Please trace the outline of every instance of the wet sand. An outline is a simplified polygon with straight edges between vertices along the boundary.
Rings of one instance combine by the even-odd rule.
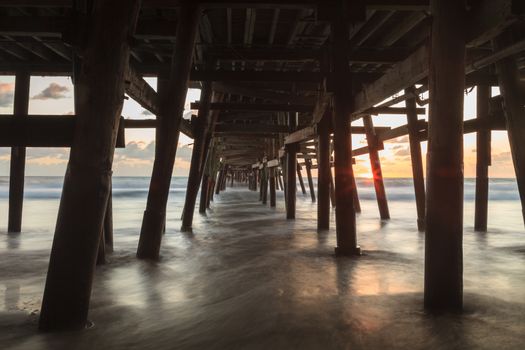
[[[464,237],[464,259],[465,311],[461,314],[428,314],[422,309],[424,235],[416,230],[414,209],[401,202],[391,207],[392,219],[382,223],[372,202],[366,202],[358,219],[359,241],[363,249],[363,256],[356,258],[334,258],[335,231],[316,232],[315,205],[299,194],[296,221],[286,221],[284,213],[282,192],[278,193],[278,209],[263,207],[258,201],[258,193],[230,188],[216,199],[207,217],[197,215],[193,234],[179,233],[179,212],[171,212],[159,264],[135,260],[139,226],[134,233],[120,228],[115,234],[115,252],[108,259],[108,264],[97,269],[90,312],[94,327],[83,331],[52,334],[37,333],[36,329],[51,241],[51,232],[26,232],[15,236],[2,234],[0,238],[0,343],[2,349],[399,349],[523,349],[525,345],[525,246],[522,230],[491,230],[485,234],[475,233],[467,226]]]

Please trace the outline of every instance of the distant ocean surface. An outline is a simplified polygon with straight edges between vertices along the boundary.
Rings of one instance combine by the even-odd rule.
[[[53,232],[62,188],[63,177],[27,177],[25,183],[23,230]],[[138,234],[142,218],[142,214],[145,207],[149,184],[149,177],[113,177],[113,198],[115,230],[130,230]],[[490,179],[489,188],[489,228],[514,230],[523,231],[523,226],[519,196],[515,179]],[[391,213],[393,218],[404,219],[415,224],[415,200],[412,179],[405,178],[385,179],[385,185]],[[179,221],[182,210],[187,182],[187,177],[174,177],[172,181],[168,206],[168,223]],[[358,179],[357,183],[359,196],[363,210],[363,215],[378,215],[373,183],[370,179]],[[465,202],[464,210],[465,216],[464,222],[467,230],[473,226],[473,219],[475,188],[475,179],[465,179],[464,192]],[[0,177],[0,232],[5,232],[7,224],[9,177]],[[307,187],[307,195],[302,195],[298,185],[298,204],[312,205]],[[315,217],[316,212],[312,206],[311,216]],[[242,184],[235,184],[235,188],[242,188]],[[181,225],[177,222],[176,227]]]

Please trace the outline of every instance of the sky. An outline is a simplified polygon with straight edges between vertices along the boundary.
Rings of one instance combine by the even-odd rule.
[[[154,129],[131,129],[126,131],[126,148],[116,150],[113,169],[115,176],[150,176],[153,164],[155,142]],[[69,77],[31,77],[29,114],[73,114],[73,86]],[[69,153],[68,148],[27,148],[26,176],[64,176]],[[385,149],[380,152],[383,173],[385,177],[411,177],[411,167],[409,151],[408,137],[402,137],[385,143]],[[514,175],[507,135],[505,131],[492,131],[492,165],[489,169],[489,177],[514,177]],[[189,168],[193,140],[181,134],[179,140],[174,172],[174,176],[187,176]],[[0,114],[13,114],[14,76],[0,76]],[[476,141],[475,132],[464,136],[464,169],[465,177],[474,177],[476,164]],[[122,114],[125,118],[138,119],[150,119],[155,117],[131,99],[125,99]],[[374,125],[395,127],[406,124],[406,115],[380,115],[373,117]],[[356,157],[354,171],[358,177],[371,177],[370,164],[368,155]],[[476,117],[476,90],[474,89],[465,94],[465,121]],[[0,148],[0,176],[9,176],[10,148]],[[199,99],[200,90],[190,89],[187,94],[185,117],[190,115],[189,103]],[[362,135],[353,135],[353,149],[366,145],[366,138]],[[155,89],[156,79],[149,77],[146,81]],[[421,143],[423,154],[423,160],[425,163],[426,142]],[[357,126],[363,125],[360,119],[351,125]],[[493,88],[493,95],[499,94],[498,88]],[[428,120],[428,108],[427,114],[419,117]],[[400,103],[397,107],[404,107],[404,103]]]

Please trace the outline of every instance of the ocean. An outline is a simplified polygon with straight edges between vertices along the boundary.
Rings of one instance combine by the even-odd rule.
[[[27,177],[25,182],[23,226],[24,230],[43,232],[53,232],[61,193],[63,179],[59,177]],[[115,230],[123,234],[136,234],[140,229],[142,214],[145,207],[149,184],[149,177],[113,177],[113,205]],[[523,231],[523,225],[517,185],[515,179],[490,179],[489,186],[489,215],[488,224],[491,229]],[[407,178],[391,178],[385,180],[386,192],[393,218],[409,221],[415,221],[415,199],[412,180]],[[176,177],[172,178],[168,207],[168,223],[172,222],[176,227],[182,211],[187,181],[187,177]],[[375,194],[372,180],[360,178],[357,182],[359,196],[363,210],[363,216],[375,215],[377,211],[375,204]],[[464,194],[464,222],[466,230],[471,230],[473,226],[475,189],[475,179],[465,179]],[[0,214],[0,232],[6,231],[7,225],[9,177],[0,177]],[[302,195],[298,186],[298,202],[309,203],[309,192],[307,187],[307,195]],[[242,188],[243,184],[235,184],[236,187]],[[316,212],[312,211],[311,215],[315,218]]]
[[[316,232],[316,204],[298,189],[296,220],[285,220],[283,192],[277,191],[277,208],[264,207],[258,200],[258,194],[238,184],[217,196],[206,216],[195,213],[193,233],[179,232],[187,178],[175,177],[172,181],[167,217],[167,230],[163,238],[160,262],[138,261],[135,256],[149,182],[148,177],[114,177],[113,182],[114,236],[115,252],[109,255],[107,264],[96,268],[89,317],[94,326],[84,331],[49,334],[37,332],[37,324],[62,184],[60,177],[28,177],[26,181],[23,224],[21,235],[0,234],[0,348],[13,350],[43,349],[302,349],[522,349],[525,342],[525,233],[516,183],[514,179],[491,179],[487,233],[473,232],[475,180],[465,179],[464,234],[464,312],[456,314],[430,314],[423,309],[424,251],[424,233],[418,232],[412,183],[411,179],[385,179],[391,220],[380,220],[371,179],[357,179],[362,211],[357,218],[358,241],[364,253],[358,258],[334,258],[335,234],[333,214],[330,231]],[[7,223],[8,178],[0,178],[0,232],[5,232]]]

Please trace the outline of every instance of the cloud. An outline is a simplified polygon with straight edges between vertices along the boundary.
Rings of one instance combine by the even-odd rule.
[[[60,84],[55,83],[51,83],[48,87],[43,90],[38,94],[32,97],[32,99],[40,100],[57,99],[67,98],[68,96],[65,95],[65,93],[70,91],[69,87],[58,85]]]
[[[396,156],[402,157],[411,155],[410,154],[410,152],[408,148],[401,148],[403,149],[399,149],[393,154]]]
[[[0,84],[0,107],[9,107],[13,104],[14,96],[14,84],[12,83],[2,83],[4,84]]]

